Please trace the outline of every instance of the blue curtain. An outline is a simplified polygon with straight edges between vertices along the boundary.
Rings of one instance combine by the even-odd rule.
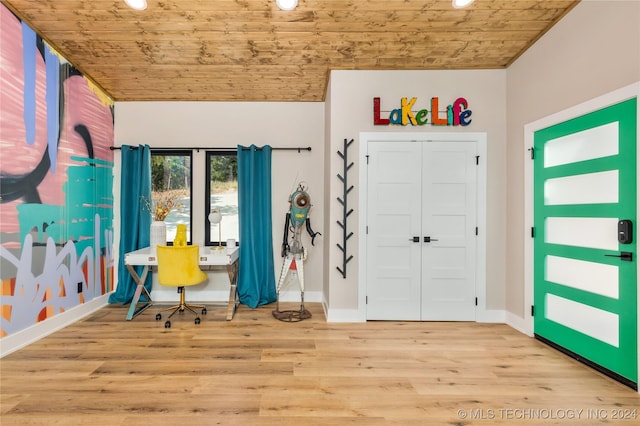
[[[277,298],[274,269],[272,227],[271,176],[271,161],[272,149],[268,145],[261,148],[252,145],[248,147],[238,146],[238,198],[239,220],[239,257],[238,290],[240,302],[252,308],[269,303],[275,302]]]
[[[131,276],[124,263],[124,257],[125,253],[149,246],[150,240],[150,233],[151,215],[143,200],[151,200],[151,158],[150,147],[146,145],[133,146],[123,145],[121,149],[121,177],[120,236],[118,271],[118,281],[115,292],[109,296],[109,303],[120,303],[127,304],[131,302],[137,285]],[[144,287],[150,292],[152,283],[151,274],[148,274]],[[139,276],[142,272],[142,267],[138,265],[137,270]]]

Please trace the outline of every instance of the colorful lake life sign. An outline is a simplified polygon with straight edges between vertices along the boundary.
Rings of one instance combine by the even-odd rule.
[[[401,103],[400,107],[390,111],[388,117],[382,117],[380,103],[381,105],[380,97],[373,97],[373,111],[374,125],[407,125],[420,126],[428,124],[446,126],[468,126],[472,121],[472,112],[469,108],[468,101],[462,97],[458,98],[444,110],[439,110],[439,97],[431,97],[430,110],[425,108],[414,111],[414,106],[418,97],[413,97],[409,100],[405,97],[401,97]]]

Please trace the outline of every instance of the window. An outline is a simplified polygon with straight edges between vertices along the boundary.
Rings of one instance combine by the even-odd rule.
[[[191,226],[192,196],[191,184],[192,180],[192,150],[166,150],[158,149],[151,152],[152,198],[155,207],[160,200],[168,200],[176,205],[169,212],[164,220],[167,226],[167,244],[172,244],[176,234],[177,224],[187,224],[187,242],[191,243],[192,226]]]
[[[227,239],[239,240],[238,201],[237,168],[237,154],[235,150],[226,150],[222,151],[206,151],[206,174],[208,178],[206,183],[205,224],[205,245],[213,246],[226,245]],[[220,224],[212,223],[209,219],[209,214],[215,211],[221,212],[222,218]]]

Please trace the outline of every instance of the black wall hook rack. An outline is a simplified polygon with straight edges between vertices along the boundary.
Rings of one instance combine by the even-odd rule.
[[[348,158],[347,151],[349,147],[354,141],[352,138],[349,142],[344,138],[343,152],[337,151],[338,155],[343,159],[343,174],[337,174],[337,176],[343,184],[343,193],[342,198],[337,197],[338,202],[342,205],[343,213],[342,221],[337,220],[337,224],[342,228],[343,237],[341,246],[338,242],[337,246],[342,253],[342,268],[338,266],[337,269],[346,280],[347,270],[347,264],[353,257],[353,255],[348,256],[347,249],[347,240],[352,237],[353,232],[348,232],[347,226],[348,224],[347,218],[353,213],[353,209],[348,209],[348,195],[354,187],[353,185],[349,186],[347,182],[348,172],[354,164],[353,162],[349,163]]]

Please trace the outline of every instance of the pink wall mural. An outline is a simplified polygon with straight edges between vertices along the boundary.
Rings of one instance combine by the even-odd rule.
[[[9,335],[111,291],[113,283],[113,153],[109,149],[114,140],[113,104],[73,66],[53,50],[29,27],[4,6],[0,7],[0,338]]]

